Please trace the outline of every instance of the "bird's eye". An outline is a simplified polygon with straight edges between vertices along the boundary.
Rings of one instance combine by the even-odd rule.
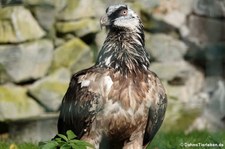
[[[125,9],[121,11],[120,14],[122,16],[126,16],[128,14],[128,10]]]

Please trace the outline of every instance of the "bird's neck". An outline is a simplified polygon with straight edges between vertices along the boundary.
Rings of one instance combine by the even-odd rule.
[[[108,35],[100,52],[97,60],[96,65],[101,67],[112,68],[124,74],[133,73],[134,73],[139,70],[147,70],[149,66],[150,62],[148,54],[145,49],[144,46],[144,33],[142,32],[135,32],[119,31],[111,30],[108,34]]]

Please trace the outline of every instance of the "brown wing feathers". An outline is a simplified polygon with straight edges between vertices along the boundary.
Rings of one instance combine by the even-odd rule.
[[[81,87],[81,83],[78,83],[78,78],[82,75],[84,75],[84,71],[74,75],[71,80],[69,87],[63,99],[63,100],[60,111],[61,111],[58,122],[58,132],[62,134],[65,134],[67,130],[72,130],[77,135],[79,139],[83,136],[86,131],[88,131],[90,125],[94,118],[96,113],[97,113],[97,109],[93,108],[92,107],[99,103],[98,102],[99,95],[96,94],[92,92],[88,91],[87,87]]]

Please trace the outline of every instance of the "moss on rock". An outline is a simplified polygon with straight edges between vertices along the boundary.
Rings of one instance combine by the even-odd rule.
[[[79,37],[82,37],[86,35],[91,33],[95,33],[100,29],[98,21],[97,21],[94,19],[88,18],[84,18],[86,19],[82,19],[77,21],[64,22],[60,22],[56,23],[56,28],[58,32],[63,33],[67,33],[72,32]]]
[[[15,43],[22,42],[30,40],[38,39],[44,36],[46,34],[38,24],[31,14],[30,11],[21,6],[14,6],[12,7],[5,7],[1,9],[0,10],[0,43]]]
[[[67,0],[67,4],[66,7],[62,10],[60,14],[57,18],[60,20],[68,20],[66,21],[72,20],[76,20],[81,18],[90,17],[94,17],[95,13],[94,9],[93,8],[93,1],[91,0],[81,0],[83,1],[77,0]]]
[[[189,103],[183,103],[175,98],[173,97],[171,98],[169,97],[168,105],[165,118],[162,127],[162,131],[168,132],[169,131],[184,131],[188,130],[188,129],[199,115],[201,114],[201,109],[197,108],[190,108],[188,104]]]
[[[17,86],[11,84],[9,85],[0,86],[0,121],[7,120],[14,120],[18,119],[31,117],[33,116],[37,116],[43,112],[43,109],[33,100],[29,97],[27,95],[27,89]]]
[[[17,82],[17,83],[30,80],[39,78],[44,76],[47,72],[51,64],[53,56],[53,45],[51,41],[49,40],[36,40],[38,41],[23,43],[24,44],[12,45],[4,45],[0,46],[0,64],[4,68],[2,68],[13,82]]]
[[[56,70],[62,67],[64,67],[68,68],[72,71],[77,68],[74,68],[74,67],[77,63],[77,62],[81,61],[85,63],[85,65],[91,65],[93,60],[93,54],[89,46],[86,45],[83,41],[78,38],[75,38],[70,40],[61,46],[57,48],[54,52],[54,56],[52,65],[51,70],[52,71]]]
[[[34,97],[41,103],[43,104],[46,109],[50,111],[57,111],[61,103],[63,97],[68,87],[70,78],[70,73],[68,69],[63,68],[58,70],[52,74],[36,82],[31,86],[29,88],[29,93]]]

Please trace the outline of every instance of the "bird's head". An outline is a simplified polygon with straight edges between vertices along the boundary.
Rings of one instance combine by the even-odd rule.
[[[109,31],[98,57],[96,64],[102,67],[108,67],[113,68],[117,71],[118,69],[122,74],[126,74],[129,72],[136,72],[141,69],[146,70],[150,63],[148,54],[145,49],[144,31],[142,23],[138,15],[131,9],[126,5],[112,5],[106,9],[106,15],[101,18],[100,22],[101,26],[105,26]]]
[[[140,19],[137,14],[126,5],[111,5],[113,6],[109,6],[106,10],[106,15],[105,15],[100,19],[100,23],[101,27],[103,26],[107,27],[105,28],[111,30],[115,29],[117,30],[136,31],[141,31],[139,30],[143,28],[143,26]]]

